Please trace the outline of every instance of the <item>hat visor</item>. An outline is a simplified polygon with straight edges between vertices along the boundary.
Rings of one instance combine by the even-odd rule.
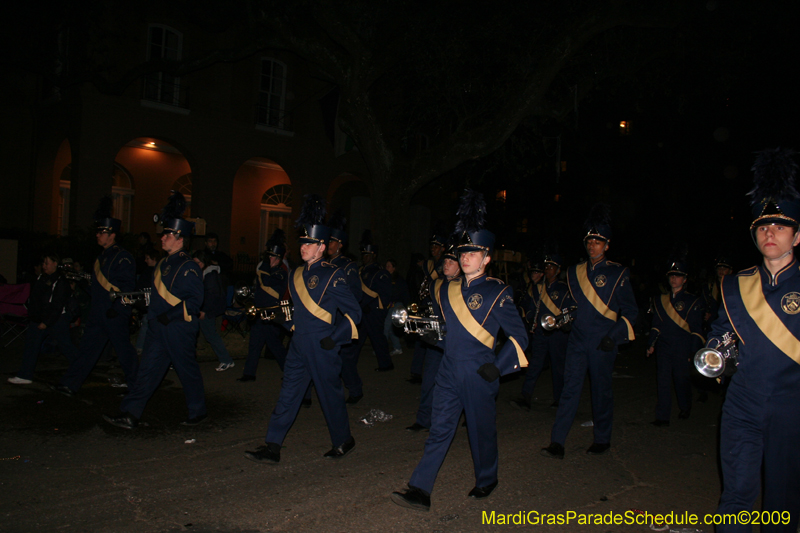
[[[483,251],[487,252],[490,250],[486,247],[483,247],[472,244],[464,244],[466,245],[461,245],[457,247],[457,253],[470,252],[479,251]]]
[[[760,226],[776,224],[777,225],[797,227],[799,226],[798,221],[788,216],[781,214],[772,214],[770,215],[766,215],[758,218],[753,221],[750,228],[751,230]]]
[[[323,244],[322,240],[309,237],[301,237],[297,240],[302,244]]]
[[[688,277],[688,273],[677,270],[671,270],[666,273],[667,278],[668,277],[674,275]]]

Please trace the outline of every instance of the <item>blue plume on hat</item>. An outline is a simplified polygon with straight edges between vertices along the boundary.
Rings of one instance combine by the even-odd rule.
[[[483,229],[485,221],[486,209],[486,204],[482,193],[477,192],[470,189],[466,189],[464,194],[461,198],[461,202],[458,209],[457,214],[456,232],[460,234],[467,232],[475,232]]]
[[[181,218],[186,208],[186,201],[184,195],[178,191],[172,190],[168,202],[161,211],[160,221],[171,219],[177,219]]]
[[[588,233],[584,237],[584,241],[592,238],[601,239],[606,241],[610,241],[612,236],[611,225],[611,211],[609,206],[604,203],[597,203],[591,209],[587,219],[584,223],[584,227]]]
[[[302,207],[300,216],[297,220],[295,226],[297,228],[307,225],[313,226],[316,225],[323,225],[326,214],[325,204],[322,199],[316,194],[307,194],[304,198],[304,202]]]

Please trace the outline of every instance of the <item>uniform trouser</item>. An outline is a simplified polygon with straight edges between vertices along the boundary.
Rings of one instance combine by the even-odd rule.
[[[770,396],[732,384],[728,390],[723,409],[720,433],[720,457],[723,479],[723,490],[717,514],[732,514],[751,510],[760,492],[763,467],[763,487],[762,510],[768,512],[778,511],[773,518],[781,512],[790,512],[789,524],[764,524],[766,520],[761,521],[761,531],[767,533],[796,533],[800,517],[800,457],[797,452],[797,444],[800,440],[800,395],[798,391],[782,396]],[[751,532],[749,524],[717,526],[717,533]]]
[[[338,350],[325,350],[320,347],[321,335],[295,333],[292,339],[286,359],[283,380],[278,400],[270,419],[265,442],[281,445],[296,418],[302,402],[310,383],[314,383],[320,403],[328,428],[333,447],[338,447],[351,438],[349,422],[340,375],[342,365]]]
[[[200,331],[206,340],[212,348],[220,363],[230,364],[233,363],[233,359],[229,354],[225,345],[217,330],[216,323],[216,317],[207,317],[199,320]]]
[[[364,315],[359,326],[359,339],[357,340],[359,353],[368,336],[376,356],[379,368],[387,368],[393,366],[392,360],[389,354],[388,342],[383,333],[383,328],[387,309],[373,309],[368,313]]]
[[[426,428],[431,428],[431,422],[433,399],[433,393],[443,354],[443,351],[437,347],[428,346],[424,363],[420,396],[420,404],[417,412],[416,423]]]
[[[86,327],[80,344],[78,357],[61,379],[60,384],[76,392],[82,385],[93,369],[101,356],[106,345],[109,341],[115,350],[129,389],[135,385],[139,364],[139,359],[135,349],[130,341],[129,315],[121,314],[114,318],[98,317],[91,317]]]
[[[613,419],[613,406],[612,373],[617,352],[616,347],[611,352],[605,352],[596,348],[598,341],[575,339],[573,331],[568,344],[565,366],[564,386],[551,435],[551,441],[563,445],[576,416],[585,377],[588,372],[590,378],[594,437],[594,442],[600,444],[610,443]]]
[[[351,396],[359,396],[363,395],[363,383],[358,372],[357,367],[361,346],[358,341],[354,341],[341,347],[340,352],[340,357],[342,362],[341,371],[341,379]],[[359,338],[364,333],[359,330]]]
[[[691,363],[687,360],[687,352],[671,353],[662,351],[656,351],[657,367],[657,395],[656,416],[657,420],[669,421],[671,412],[672,398],[671,388],[674,383],[678,406],[681,412],[688,413],[691,409],[691,398],[692,394],[691,383]]]
[[[248,354],[245,364],[243,374],[246,375],[255,376],[263,348],[266,344],[268,350],[273,354],[281,370],[283,371],[287,352],[281,340],[281,326],[270,322],[264,322],[260,320],[256,320],[251,327]]]
[[[192,322],[172,321],[166,326],[155,320],[149,320],[148,333],[136,382],[120,404],[120,411],[140,419],[146,404],[158,388],[171,363],[183,387],[187,405],[189,419],[207,415],[202,375],[196,359],[195,343],[199,325],[196,316]]]
[[[477,370],[484,362],[472,360],[454,360],[445,356],[442,361],[433,394],[433,406],[430,433],[426,441],[423,456],[411,477],[409,484],[431,494],[435,480],[456,432],[462,410],[465,415],[477,487],[485,487],[497,481],[498,459],[495,400],[499,389],[499,380],[489,383],[477,374]]]
[[[423,375],[425,360],[429,346],[421,340],[417,340],[414,345],[414,351],[410,369],[411,374]]]
[[[25,379],[32,379],[37,362],[39,353],[44,342],[49,338],[55,340],[60,350],[67,358],[71,365],[77,359],[78,353],[76,347],[72,344],[69,327],[69,318],[67,314],[62,314],[55,324],[43,330],[37,328],[38,324],[30,323],[26,332],[25,346],[22,364],[16,376]]]
[[[567,344],[569,339],[568,335],[558,331],[551,333],[545,333],[538,327],[536,332],[532,335],[530,340],[531,354],[522,389],[522,395],[530,401],[534,393],[535,385],[548,357],[550,358],[554,402],[558,403],[563,389],[564,379],[564,370]]]

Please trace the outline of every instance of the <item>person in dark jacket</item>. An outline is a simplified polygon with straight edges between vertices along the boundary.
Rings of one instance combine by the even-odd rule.
[[[216,318],[224,313],[226,305],[225,289],[223,285],[219,266],[210,264],[210,259],[206,251],[194,251],[193,256],[194,261],[199,266],[203,273],[204,295],[203,303],[200,309],[199,318],[200,331],[211,346],[220,362],[216,369],[219,373],[235,366],[233,360],[229,354],[225,345],[216,328]]]
[[[391,356],[400,355],[402,354],[400,339],[392,325],[392,310],[398,302],[408,307],[410,301],[410,297],[407,283],[400,275],[397,269],[397,264],[395,260],[389,258],[385,265],[385,270],[391,275],[392,288],[391,297],[387,307],[388,309],[384,325],[384,333],[390,341],[393,349],[390,353]]]
[[[70,315],[65,311],[71,292],[68,281],[58,272],[59,257],[52,253],[45,256],[42,266],[42,273],[34,283],[28,305],[30,324],[26,333],[25,349],[21,368],[14,377],[9,378],[7,382],[20,385],[31,384],[39,352],[44,342],[49,338],[56,341],[62,353],[71,361],[77,359],[77,349],[71,342],[69,329]]]

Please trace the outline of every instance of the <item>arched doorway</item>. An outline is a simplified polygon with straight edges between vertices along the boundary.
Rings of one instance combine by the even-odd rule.
[[[292,186],[289,184],[280,184],[269,188],[262,196],[261,203],[261,209],[259,243],[265,243],[276,229],[281,229],[288,235],[291,225]]]

